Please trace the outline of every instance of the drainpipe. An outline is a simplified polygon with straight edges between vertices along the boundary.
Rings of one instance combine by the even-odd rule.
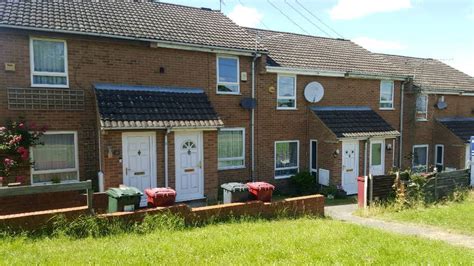
[[[369,138],[365,141],[364,150],[364,176],[367,176],[367,162],[368,160],[367,155],[368,157],[368,150],[367,152],[368,147],[368,143],[370,139]]]
[[[251,141],[250,139],[251,145],[251,179],[253,183],[255,180],[255,108],[252,108],[251,111]],[[256,71],[255,70],[255,63],[258,57],[258,53],[255,53],[252,62],[252,91],[251,93],[252,99],[256,100],[255,97],[255,85],[256,87],[255,81],[256,83],[255,75]]]
[[[404,106],[404,95],[405,81],[403,81],[401,85],[401,91],[400,110],[400,129],[399,148],[399,157],[398,166],[401,170],[402,166],[403,152],[403,132]]]
[[[168,187],[168,167],[168,134],[169,134],[171,129],[167,127],[164,139],[164,161],[165,167],[164,165],[165,171],[164,173],[165,177],[165,187]]]

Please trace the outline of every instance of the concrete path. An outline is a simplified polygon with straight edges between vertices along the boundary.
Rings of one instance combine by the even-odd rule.
[[[351,214],[357,210],[357,204],[348,204],[350,205],[329,206],[325,207],[325,215],[336,220],[346,221],[364,226],[375,228],[400,234],[418,236],[435,240],[440,240],[448,243],[454,245],[466,247],[474,249],[474,237],[466,235],[450,233],[442,229],[429,226],[422,226],[404,223],[379,220],[380,219],[365,218]]]

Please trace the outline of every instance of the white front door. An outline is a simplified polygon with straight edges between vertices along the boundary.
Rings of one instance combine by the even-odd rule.
[[[176,199],[178,201],[186,201],[204,198],[203,191],[204,186],[203,171],[203,164],[202,160],[203,156],[203,148],[202,131],[190,131],[188,132],[175,132],[175,142],[176,176],[176,190],[177,194]]]
[[[385,171],[385,152],[384,146],[385,148],[384,140],[371,140],[370,143],[370,167],[369,171],[373,176],[378,175],[384,175]]]
[[[359,145],[358,141],[343,141],[342,144],[342,186],[345,191],[349,194],[357,194],[357,179],[358,175],[359,149]]]
[[[157,180],[156,179],[156,137],[155,132],[144,132],[128,133],[122,133],[123,163],[123,185],[134,187],[144,192],[144,189],[156,187]],[[143,195],[140,206],[146,206],[146,197]]]

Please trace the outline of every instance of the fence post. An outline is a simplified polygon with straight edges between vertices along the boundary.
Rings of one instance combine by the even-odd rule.
[[[434,179],[434,188],[435,200],[438,200],[438,187],[437,185],[438,181],[437,183],[438,179],[438,175],[436,172]]]
[[[370,193],[369,202],[369,206],[372,203],[373,199],[373,180],[374,182],[372,174],[369,174]]]

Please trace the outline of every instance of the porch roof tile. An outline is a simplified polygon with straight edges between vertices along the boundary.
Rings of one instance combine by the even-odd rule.
[[[216,112],[202,89],[190,88],[177,88],[149,86],[135,86],[112,84],[94,84],[97,98],[97,103],[100,116],[101,129],[167,128],[209,128],[222,127],[223,123]]]
[[[455,135],[465,142],[469,141],[471,136],[474,136],[474,117],[449,117],[445,118],[439,118],[436,120],[447,128]]]
[[[364,137],[387,136],[396,136],[400,133],[391,126],[379,115],[369,107],[361,106],[329,106],[327,107],[311,107],[311,109],[328,128],[339,138],[353,138]]]

